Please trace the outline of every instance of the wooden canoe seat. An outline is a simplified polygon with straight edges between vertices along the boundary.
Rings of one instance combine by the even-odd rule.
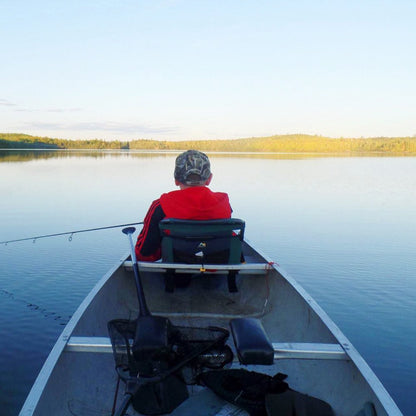
[[[236,265],[241,263],[242,259],[242,243],[244,238],[245,222],[239,219],[233,218],[218,220],[197,221],[191,220],[182,220],[169,218],[161,221],[159,225],[161,235],[162,263],[197,264],[201,266],[200,271],[204,272],[206,265],[215,264]],[[165,279],[165,290],[168,292],[173,292],[175,287],[175,269],[170,269],[166,272]],[[228,288],[230,292],[237,292],[236,277],[238,270],[232,269],[227,270],[228,280]]]

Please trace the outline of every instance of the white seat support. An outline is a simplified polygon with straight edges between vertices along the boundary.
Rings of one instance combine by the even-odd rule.
[[[83,352],[106,353],[113,353],[111,341],[109,337],[85,337],[71,336],[68,341],[65,348],[65,352]]]
[[[204,265],[196,264],[174,263],[150,262],[140,262],[139,260],[138,265],[140,271],[153,272],[164,272],[170,269],[174,269],[178,272],[183,273],[192,273],[199,272],[220,274],[232,270],[237,270],[241,274],[263,274],[272,268],[268,263],[244,263],[227,265],[229,264],[210,264]],[[125,260],[123,266],[127,269],[132,269],[132,260]]]
[[[338,344],[312,343],[272,343],[274,350],[274,359],[325,359],[348,360],[349,358],[342,347]],[[113,353],[110,337],[87,337],[71,336],[68,341],[65,348],[65,352],[82,352],[105,353]]]
[[[349,360],[348,356],[340,344],[310,343],[272,343],[274,351],[274,359],[333,359]]]

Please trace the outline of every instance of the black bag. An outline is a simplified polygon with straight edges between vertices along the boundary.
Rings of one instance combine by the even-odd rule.
[[[170,413],[185,400],[189,397],[187,387],[183,380],[174,374],[156,383],[150,383],[142,385],[134,395],[132,399],[133,408],[138,412],[147,415],[158,415]]]
[[[289,390],[280,394],[268,394],[265,398],[266,414],[269,416],[290,416],[294,415],[299,416],[334,416],[334,413],[330,405],[321,400],[293,390]]]
[[[287,376],[279,372],[273,377],[266,374],[248,371],[244,369],[228,369],[230,370],[211,371],[201,374],[200,379],[202,383],[213,390],[217,395],[233,404],[246,410],[252,416],[335,416],[329,404],[321,400],[303,394],[290,389],[288,384],[283,381]]]

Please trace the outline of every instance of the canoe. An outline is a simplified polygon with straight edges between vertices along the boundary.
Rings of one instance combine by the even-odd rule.
[[[198,352],[199,356],[219,357],[219,367],[215,363],[205,368],[199,357],[186,360],[185,365],[175,363],[183,376],[181,380],[163,367],[160,374],[166,374],[158,380],[140,369],[137,378],[146,386],[138,400],[139,404],[128,408],[128,415],[152,414],[152,409],[143,411],[140,403],[151,397],[160,382],[167,391],[172,388],[177,401],[167,413],[173,415],[246,415],[250,412],[234,398],[234,403],[207,383],[199,382],[207,375],[253,374],[271,378],[279,373],[279,383],[286,383],[292,391],[328,404],[336,416],[398,415],[402,414],[380,381],[350,342],[309,294],[282,268],[256,249],[249,242],[243,241],[245,263],[233,266],[211,265],[201,270],[201,266],[138,262],[146,300],[152,317],[161,317],[174,328],[199,328],[223,334],[222,330],[232,334],[220,342],[222,350],[216,353],[213,348]],[[108,323],[116,321],[135,324],[139,311],[131,258],[126,254],[96,285],[82,303],[64,329],[43,366],[23,406],[20,415],[111,415],[123,403],[125,384],[119,380],[115,367],[115,355],[108,329]],[[176,287],[172,294],[165,291],[164,281],[165,271],[173,267],[184,273],[193,273],[188,287]],[[230,292],[224,274],[231,268],[238,269],[236,281],[238,292]],[[273,400],[282,397],[277,394],[268,394],[266,412],[273,415]],[[191,382],[185,380],[192,371]],[[146,384],[146,376],[153,382]],[[144,381],[140,374],[145,374]]]

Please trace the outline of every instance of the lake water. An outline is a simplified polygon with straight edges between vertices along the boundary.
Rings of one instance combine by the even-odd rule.
[[[210,154],[214,177],[210,189],[229,192],[235,217],[246,219],[246,237],[299,281],[344,332],[375,372],[405,415],[413,416],[416,406],[414,391],[416,375],[416,157],[314,157],[306,155],[220,155]],[[141,221],[151,201],[164,192],[175,189],[172,177],[175,153],[82,152],[20,152],[0,151],[0,241],[119,224]],[[82,300],[103,274],[129,249],[128,242],[119,229],[73,234],[72,241],[66,236],[0,245],[0,414],[7,416],[17,414],[37,374],[63,327]]]

